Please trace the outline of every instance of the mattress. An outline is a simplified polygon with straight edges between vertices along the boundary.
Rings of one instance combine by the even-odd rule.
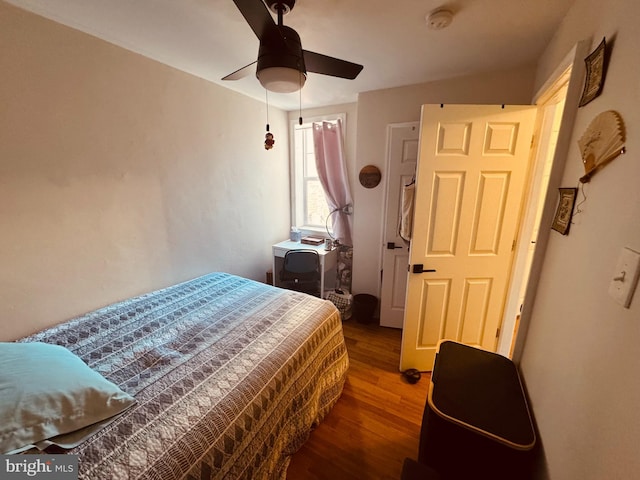
[[[348,360],[339,313],[332,303],[301,293],[280,289],[226,273],[213,273],[177,285],[111,305],[25,338],[21,342],[45,342],[64,346],[78,356],[93,369],[134,397],[137,402],[104,428],[67,453],[78,455],[80,479],[110,479],[270,479],[285,478],[290,456],[298,450],[313,429],[327,414],[341,395],[348,366]]]

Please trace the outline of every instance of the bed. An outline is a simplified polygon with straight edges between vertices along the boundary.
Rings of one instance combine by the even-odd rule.
[[[112,305],[22,339],[16,343],[53,344],[65,347],[101,376],[136,400],[81,443],[65,452],[78,455],[79,479],[284,479],[290,457],[304,443],[311,431],[327,414],[341,395],[348,366],[348,360],[339,312],[332,303],[301,293],[280,289],[226,273],[214,273]],[[54,444],[48,451],[60,452]]]

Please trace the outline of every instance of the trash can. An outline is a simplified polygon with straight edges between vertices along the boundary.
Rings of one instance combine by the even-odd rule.
[[[372,323],[374,319],[373,317],[377,306],[377,297],[367,294],[356,294],[353,299],[353,309],[352,314],[354,319],[360,323]]]

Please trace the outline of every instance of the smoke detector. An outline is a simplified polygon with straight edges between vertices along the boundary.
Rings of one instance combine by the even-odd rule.
[[[439,9],[432,12],[426,16],[426,21],[428,28],[435,30],[441,30],[449,26],[453,19],[453,14],[450,10],[444,9]]]

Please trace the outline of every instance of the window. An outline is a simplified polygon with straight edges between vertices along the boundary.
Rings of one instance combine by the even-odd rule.
[[[326,201],[324,192],[318,176],[316,168],[312,125],[314,121],[336,121],[339,117],[344,124],[344,114],[321,118],[314,118],[301,125],[295,123],[293,127],[293,138],[292,179],[292,225],[304,231],[319,232],[325,233],[328,228],[331,233],[331,222],[326,223],[330,212]]]

